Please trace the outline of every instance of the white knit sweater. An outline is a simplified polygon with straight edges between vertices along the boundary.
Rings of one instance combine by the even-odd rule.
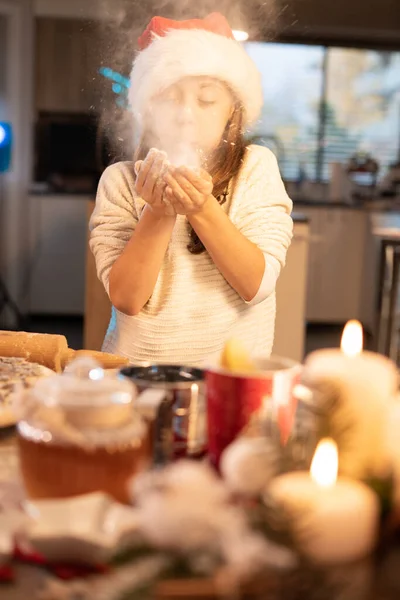
[[[262,303],[247,305],[220,273],[208,254],[193,255],[187,250],[188,238],[187,219],[179,215],[152,295],[138,316],[127,316],[114,308],[102,350],[127,356],[132,362],[147,361],[162,363],[199,364],[217,359],[228,337],[235,337],[242,341],[249,351],[257,354],[270,355],[273,344],[276,308],[274,290]],[[286,193],[274,155],[268,149],[258,146],[249,146],[235,188],[223,208],[237,228],[263,251],[266,258],[272,257],[271,262],[283,266],[292,235],[291,202]],[[135,194],[133,162],[121,162],[107,168],[100,181],[95,210],[90,222],[91,235],[90,246],[95,256],[98,274],[107,291],[110,270],[132,235],[144,204],[143,200]]]

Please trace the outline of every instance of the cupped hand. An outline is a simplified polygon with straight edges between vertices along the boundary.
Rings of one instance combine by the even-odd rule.
[[[149,206],[153,212],[159,216],[171,216],[175,215],[175,211],[169,206],[165,196],[165,192],[167,185],[163,177],[167,170],[168,166],[167,154],[152,148],[143,161],[136,161],[135,166],[136,179],[135,188],[137,193]]]
[[[187,215],[194,214],[202,210],[209,199],[212,197],[213,185],[212,177],[203,169],[199,169],[195,170],[187,167],[182,167],[176,168],[169,166],[163,178],[167,185],[164,196],[177,214]]]

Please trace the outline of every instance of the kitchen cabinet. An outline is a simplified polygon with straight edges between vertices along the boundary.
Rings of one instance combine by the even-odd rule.
[[[101,350],[104,338],[109,324],[111,313],[111,303],[103,285],[98,278],[95,259],[87,243],[86,266],[85,301],[84,334],[84,349]],[[87,221],[88,223],[95,206],[94,200],[87,205]]]
[[[31,220],[31,251],[29,275],[29,310],[30,314],[84,315],[86,249],[87,245],[87,204],[91,197],[80,195],[50,195],[33,195],[29,196]]]
[[[36,22],[36,61],[35,86],[36,109],[40,111],[61,112],[87,112],[97,105],[99,76],[97,71],[100,65],[98,52],[99,48],[99,35],[95,24],[76,19],[38,18]]]
[[[367,211],[347,208],[333,207],[308,207],[301,207],[301,211],[309,218],[310,226],[310,241],[306,317],[308,322],[333,323],[342,323],[352,318],[357,318],[361,320],[365,311],[363,295],[364,290],[365,264],[364,260],[367,241],[369,218]]]
[[[286,266],[282,271],[278,281],[276,290],[277,304],[275,335],[273,354],[286,357],[298,361],[302,361],[304,356],[305,336],[305,320],[307,289],[307,275],[309,244],[309,226],[307,222],[295,222],[293,240],[287,254]]]

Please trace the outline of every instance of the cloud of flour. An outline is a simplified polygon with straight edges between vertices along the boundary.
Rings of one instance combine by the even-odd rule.
[[[101,0],[101,46],[99,50],[99,66],[108,67],[128,78],[136,50],[136,41],[150,20],[155,15],[176,19],[204,18],[209,13],[219,11],[225,15],[233,29],[247,30],[252,38],[274,40],[279,27],[279,16],[286,6],[282,6],[282,0]],[[117,105],[115,94],[112,90],[112,83],[105,78],[102,83],[102,92],[97,109],[99,114],[102,128],[110,143],[111,155],[114,159],[130,159],[134,151],[134,123],[129,111]]]

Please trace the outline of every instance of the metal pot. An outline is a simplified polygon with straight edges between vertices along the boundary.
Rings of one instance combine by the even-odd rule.
[[[207,444],[204,373],[201,369],[176,365],[143,365],[121,368],[120,374],[127,378],[135,384],[139,393],[137,400],[138,408],[145,405],[146,399],[146,391],[150,390],[159,391],[159,404],[156,414],[153,419],[156,462],[161,463],[178,458],[187,457],[200,457],[205,453]]]

